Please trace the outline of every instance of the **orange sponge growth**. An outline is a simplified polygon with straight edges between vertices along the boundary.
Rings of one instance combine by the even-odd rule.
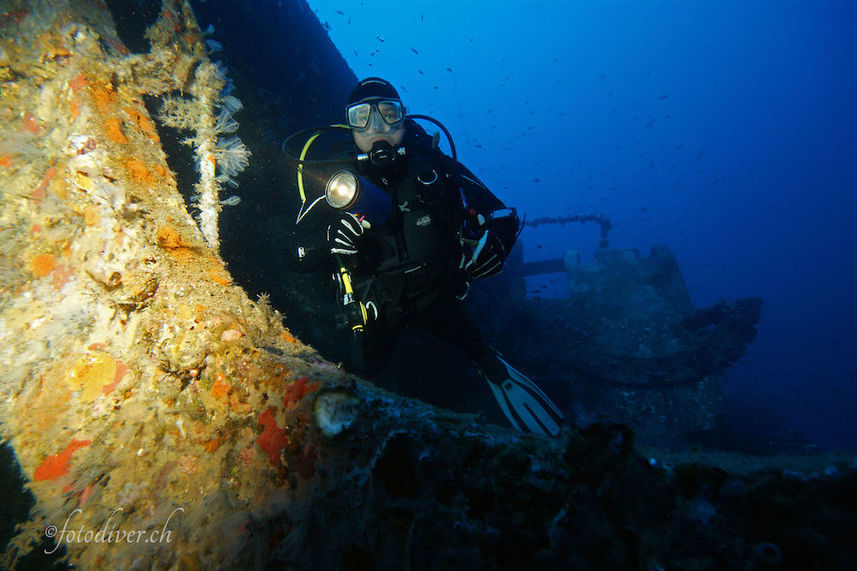
[[[98,113],[104,116],[109,116],[113,112],[118,99],[118,96],[111,86],[100,83],[92,83],[90,86],[90,94],[95,103]]]
[[[268,407],[259,418],[259,423],[263,425],[265,429],[261,435],[257,438],[256,443],[261,449],[269,455],[269,459],[272,465],[277,466],[280,464],[280,453],[290,443],[284,429],[278,426],[272,412],[275,409]]]
[[[221,262],[212,256],[209,258],[210,266],[208,270],[208,275],[211,280],[221,285],[230,285],[232,282],[231,278],[223,266]]]
[[[129,176],[134,182],[145,185],[149,185],[155,183],[155,178],[143,162],[135,158],[128,158],[124,164],[127,172]]]
[[[31,271],[35,278],[40,278],[49,275],[54,269],[56,265],[56,261],[54,256],[50,254],[39,254],[30,260],[29,265]]]
[[[211,389],[211,393],[214,398],[220,400],[227,396],[228,392],[231,387],[230,383],[226,379],[226,378],[219,374],[217,377],[216,382],[212,385]]]
[[[156,237],[157,243],[159,247],[167,251],[179,260],[187,260],[192,256],[193,250],[192,245],[188,244],[175,229],[170,226],[163,226],[158,229]]]
[[[320,383],[310,382],[307,377],[301,377],[286,387],[283,403],[286,408],[290,408],[307,394],[315,391],[321,386]]]
[[[126,144],[128,141],[123,132],[119,120],[115,117],[110,117],[105,120],[105,126],[108,137],[115,142],[119,144]]]
[[[73,92],[77,93],[88,85],[88,82],[83,74],[78,74],[76,77],[69,81],[68,85],[72,90]]]
[[[34,481],[50,480],[55,479],[67,473],[72,455],[77,449],[87,446],[92,442],[89,440],[75,440],[73,439],[62,452],[45,458],[43,462],[37,467],[34,473]]]
[[[144,133],[149,138],[154,141],[159,142],[159,138],[156,129],[148,118],[135,108],[130,106],[124,108],[125,113],[129,115],[132,119]]]
[[[128,366],[123,362],[119,360],[115,360],[115,365],[116,363],[114,378],[112,383],[102,386],[102,394],[110,394],[124,378],[129,371]]]
[[[22,124],[25,130],[35,135],[40,135],[42,131],[40,124],[32,113],[28,113],[24,116]]]

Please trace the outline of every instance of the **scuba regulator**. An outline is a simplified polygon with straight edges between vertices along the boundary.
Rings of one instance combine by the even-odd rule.
[[[402,146],[395,148],[387,141],[376,141],[368,153],[357,154],[358,162],[367,162],[372,166],[379,169],[388,168],[393,165],[397,158],[404,156],[407,150]]]

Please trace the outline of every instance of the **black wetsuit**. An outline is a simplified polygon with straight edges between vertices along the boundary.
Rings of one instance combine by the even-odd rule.
[[[469,170],[437,149],[429,135],[409,119],[403,144],[406,154],[387,167],[377,168],[355,159],[348,168],[392,197],[392,210],[384,224],[374,224],[358,239],[358,254],[341,257],[349,268],[357,299],[377,306],[378,318],[369,322],[362,337],[362,364],[359,357],[346,365],[370,374],[386,360],[403,328],[410,325],[423,327],[440,339],[463,348],[477,363],[490,351],[467,316],[463,304],[458,298],[468,290],[470,277],[460,267],[463,250],[460,238],[481,217],[480,233],[486,229],[495,234],[502,245],[501,260],[510,251],[517,237],[520,221]],[[294,254],[301,247],[301,257],[293,262],[302,271],[336,272],[336,261],[326,247],[326,227],[341,215],[322,200],[296,225]],[[491,218],[497,212],[507,212],[506,216]]]

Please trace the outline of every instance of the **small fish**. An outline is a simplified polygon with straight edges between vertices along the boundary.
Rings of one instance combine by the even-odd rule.
[[[419,52],[414,48],[410,48],[413,53],[416,53],[414,54],[419,55]]]
[[[418,70],[418,71],[420,75],[424,75],[424,74],[423,70],[419,69]]]
[[[383,37],[379,35],[375,37],[377,40],[383,43],[385,41]]]
[[[446,67],[446,71],[451,72],[452,72],[452,69],[450,67]]]
[[[535,183],[539,183],[540,181],[540,179],[538,178],[534,178],[533,181]]]
[[[344,12],[340,10],[337,10],[336,13],[340,15],[344,15]]]
[[[660,98],[658,99],[662,100],[666,99],[670,96],[668,94],[664,94],[658,97]]]

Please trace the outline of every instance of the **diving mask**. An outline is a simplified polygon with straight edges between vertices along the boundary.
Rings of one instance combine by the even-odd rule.
[[[401,101],[388,99],[376,99],[374,100],[364,100],[350,105],[346,108],[347,120],[348,126],[353,129],[361,130],[369,128],[373,108],[382,121],[390,126],[396,126],[404,120],[405,116],[405,112],[404,107]]]

